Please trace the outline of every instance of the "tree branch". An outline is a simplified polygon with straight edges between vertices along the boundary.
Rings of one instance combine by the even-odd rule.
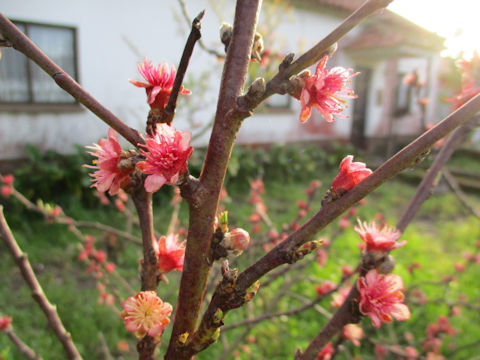
[[[243,0],[237,2],[233,34],[225,62],[214,124],[205,160],[200,178],[198,193],[199,204],[190,203],[190,220],[184,265],[173,330],[166,359],[187,359],[194,354],[182,353],[181,346],[178,342],[179,336],[186,333],[191,335],[194,331],[205,290],[206,283],[211,265],[207,255],[210,251],[213,228],[219,196],[236,135],[242,120],[232,116],[232,111],[235,107],[236,101],[245,83],[261,0]]]
[[[144,191],[143,187],[130,194],[137,210],[142,233],[143,249],[143,260],[141,263],[141,291],[156,291],[159,280],[158,266],[157,257],[153,245],[154,237],[153,222],[152,199],[152,194]],[[151,336],[147,335],[138,341],[137,348],[140,360],[149,360],[153,359],[153,355],[157,343]]]
[[[61,343],[69,359],[78,360],[82,359],[72,340],[70,333],[66,331],[54,305],[49,302],[31,267],[26,254],[22,252],[15,239],[7,223],[3,213],[3,206],[0,205],[0,234],[3,240],[21,271],[22,275],[32,292],[32,296],[39,305],[46,316],[50,327],[53,331],[58,339]]]
[[[112,113],[87,92],[73,79],[62,69],[57,65],[10,21],[2,14],[0,14],[0,30],[3,34],[11,43],[13,47],[35,62],[39,66],[49,75],[51,76],[58,85],[86,107],[102,120],[119,133],[134,146],[146,143],[137,131],[131,128]]]
[[[455,150],[459,146],[466,136],[476,125],[478,118],[473,116],[468,122],[461,126],[452,133],[444,144],[427,173],[418,187],[416,192],[397,224],[396,226],[399,231],[404,232],[405,229],[414,217],[422,205],[428,198],[430,196],[432,185],[437,176],[448,161]]]

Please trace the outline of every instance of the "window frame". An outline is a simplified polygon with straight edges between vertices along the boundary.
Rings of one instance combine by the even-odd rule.
[[[18,112],[27,111],[40,112],[38,111],[52,112],[77,111],[81,110],[80,104],[77,99],[73,98],[71,102],[42,102],[34,101],[33,84],[33,75],[31,70],[31,66],[39,66],[30,59],[28,57],[26,63],[26,71],[28,98],[28,101],[4,101],[0,98],[0,111]],[[77,82],[79,82],[78,49],[78,31],[77,27],[69,25],[54,24],[50,23],[22,20],[10,18],[9,20],[16,25],[21,25],[25,29],[24,33],[30,40],[30,26],[35,26],[58,29],[68,30],[72,32],[73,68],[74,74],[70,76]]]

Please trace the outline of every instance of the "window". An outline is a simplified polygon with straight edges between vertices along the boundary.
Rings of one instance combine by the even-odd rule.
[[[0,63],[0,104],[46,104],[51,105],[76,104],[76,100],[56,85],[50,76],[44,72],[41,68],[15,49],[3,48]],[[29,23],[20,21],[13,21],[18,28],[22,31],[57,64],[76,80],[77,75],[76,64],[76,28]]]
[[[410,107],[412,96],[412,86],[410,86],[403,81],[406,75],[405,72],[397,75],[397,86],[396,91],[395,104],[394,115],[399,116],[407,114],[410,112]]]

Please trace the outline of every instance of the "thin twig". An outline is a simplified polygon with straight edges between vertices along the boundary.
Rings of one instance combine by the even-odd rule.
[[[100,340],[101,350],[103,355],[103,359],[108,360],[114,360],[104,336],[102,332],[99,332],[98,334],[99,342]]]
[[[468,133],[476,126],[477,121],[477,117],[474,117],[453,132],[448,138],[437,155],[433,163],[417,189],[415,194],[396,225],[397,229],[403,232],[407,226],[414,217],[422,205],[429,198],[432,185],[435,179],[448,161],[455,150],[460,144]]]
[[[170,124],[173,119],[175,112],[177,100],[179,93],[180,92],[185,74],[196,43],[201,37],[201,21],[205,13],[203,9],[192,22],[191,27],[191,31],[187,40],[178,68],[168,103],[162,114],[161,118],[158,122],[164,122]]]
[[[28,359],[31,360],[42,360],[42,357],[34,352],[31,348],[22,341],[11,328],[10,329],[4,330],[4,331],[9,338],[20,352],[23,355]]]
[[[453,176],[448,169],[444,168],[442,171],[443,176],[447,182],[447,183],[457,197],[464,206],[466,208],[475,216],[480,219],[480,212],[469,200],[467,196],[463,191],[456,180]]]
[[[208,53],[217,57],[218,58],[224,58],[225,54],[219,52],[206,46],[202,39],[198,40],[199,45],[202,49]],[[184,0],[178,0],[178,2],[180,6],[182,14],[188,26],[192,23],[191,19],[188,13]]]
[[[145,142],[138,132],[127,125],[101,104],[92,96],[86,91],[62,69],[57,65],[24,34],[6,17],[0,13],[0,31],[11,43],[14,48],[19,51],[32,60],[38,65],[62,88],[120,134],[133,145],[144,144]]]
[[[113,234],[131,241],[137,243],[142,243],[141,239],[129,233],[125,232],[104,224],[97,222],[83,221],[79,221],[75,220],[70,217],[66,216],[56,216],[54,217],[49,214],[46,211],[35,204],[28,199],[21,193],[12,187],[12,195],[24,205],[28,210],[34,211],[43,215],[47,219],[51,219],[55,222],[69,226],[72,225],[76,227],[80,227],[93,228]]]
[[[3,206],[0,205],[0,234],[3,240],[21,271],[23,278],[31,289],[32,295],[46,316],[50,327],[53,331],[58,339],[61,343],[69,359],[76,360],[82,359],[72,340],[70,333],[66,331],[54,305],[49,302],[31,267],[26,254],[22,252],[15,239],[7,223],[3,213]]]

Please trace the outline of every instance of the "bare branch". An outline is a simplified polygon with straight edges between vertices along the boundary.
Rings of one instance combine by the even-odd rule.
[[[211,264],[207,256],[200,255],[209,253],[213,234],[213,227],[220,193],[235,138],[241,123],[241,119],[230,116],[244,85],[246,78],[261,0],[243,0],[237,2],[233,35],[225,62],[214,125],[205,160],[197,189],[198,203],[190,203],[190,220],[183,272],[172,334],[166,359],[189,359],[193,354],[182,353],[182,347],[178,341],[181,334],[193,334],[200,309]]]
[[[73,79],[62,69],[57,65],[10,21],[2,14],[0,14],[0,31],[11,43],[14,48],[19,51],[32,60],[44,70],[47,74],[51,76],[58,85],[86,107],[111,127],[119,133],[132,144],[136,146],[145,142],[138,132],[127,125],[101,104],[92,96],[87,92]]]
[[[28,359],[31,360],[42,360],[42,357],[34,352],[34,351],[19,338],[13,330],[14,329],[8,328],[10,329],[4,330],[4,331],[9,338],[20,352],[23,355]]]
[[[416,192],[397,224],[397,229],[403,232],[407,226],[414,217],[422,205],[429,198],[432,185],[435,179],[441,170],[448,161],[455,150],[460,144],[468,133],[476,126],[477,117],[474,117],[462,126],[461,126],[449,137],[436,157],[428,172],[418,187]]]
[[[443,176],[447,182],[447,183],[452,190],[460,201],[472,214],[478,218],[480,218],[480,212],[469,200],[467,196],[463,191],[449,170],[445,168],[442,170]]]
[[[72,340],[70,333],[66,331],[54,305],[49,302],[31,267],[26,254],[22,252],[15,239],[7,223],[3,213],[3,206],[0,205],[0,234],[3,240],[10,252],[20,270],[25,281],[31,289],[32,296],[39,305],[46,316],[50,327],[53,331],[58,339],[61,343],[69,359],[78,360],[82,359]]]
[[[196,43],[201,37],[201,19],[203,18],[205,11],[201,11],[193,21],[191,27],[191,31],[187,40],[178,68],[168,103],[165,109],[163,110],[159,119],[154,121],[171,124],[175,113],[177,99],[181,88],[186,71]],[[154,133],[153,128],[146,130],[150,133]]]

